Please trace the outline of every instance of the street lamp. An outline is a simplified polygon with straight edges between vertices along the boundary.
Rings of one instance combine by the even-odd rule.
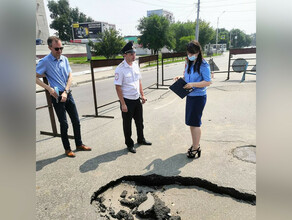
[[[223,11],[217,18],[217,26],[216,39],[216,53],[217,55],[217,51],[218,37],[218,29],[219,21],[219,17],[225,13],[225,11]]]

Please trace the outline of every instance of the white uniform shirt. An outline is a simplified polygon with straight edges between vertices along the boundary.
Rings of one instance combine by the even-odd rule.
[[[115,71],[115,79],[114,84],[116,85],[120,85],[122,90],[123,96],[124,98],[134,100],[138,99],[140,96],[140,85],[139,81],[141,78],[141,76],[138,64],[134,61],[130,67],[126,61],[127,60],[123,60],[117,67]]]

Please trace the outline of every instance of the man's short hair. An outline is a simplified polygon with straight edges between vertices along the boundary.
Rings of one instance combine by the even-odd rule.
[[[55,36],[50,36],[47,40],[48,47],[49,45],[51,47],[52,46],[52,42],[55,41],[56,42],[61,41],[61,39]]]

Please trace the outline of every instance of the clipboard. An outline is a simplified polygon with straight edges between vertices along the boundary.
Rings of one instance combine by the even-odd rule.
[[[187,84],[184,80],[183,78],[179,78],[176,82],[172,84],[169,88],[181,98],[183,99],[183,98],[194,90],[193,88],[187,89],[182,88]]]

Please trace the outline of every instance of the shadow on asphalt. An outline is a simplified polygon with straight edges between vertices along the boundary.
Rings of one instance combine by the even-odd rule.
[[[186,153],[182,153],[173,156],[165,160],[159,159],[161,158],[153,160],[149,165],[144,168],[144,170],[149,170],[147,173],[146,173],[142,175],[146,175],[155,174],[165,176],[175,176],[180,174],[182,172],[179,170],[187,164],[192,162],[198,158],[194,159],[187,158]],[[153,169],[151,170],[150,171],[151,167],[153,166]]]
[[[240,81],[242,80],[222,80],[224,81],[220,81],[223,82],[238,83],[244,83],[242,84],[247,83],[256,83],[256,80],[246,80],[242,82]]]
[[[88,160],[84,163],[81,165],[79,169],[81,173],[84,173],[97,169],[97,168],[100,164],[116,160],[119,157],[123,155],[125,155],[129,153],[127,149],[125,148],[120,150],[111,152],[101,155],[98,156]],[[140,146],[136,144],[134,146],[136,149]]]
[[[36,141],[36,143],[42,142],[48,140],[55,138],[56,137],[46,137],[48,138],[44,138]]]
[[[55,157],[42,160],[36,162],[36,171],[39,171],[44,167],[59,160],[60,159],[67,157],[65,154],[61,154],[61,155]]]

